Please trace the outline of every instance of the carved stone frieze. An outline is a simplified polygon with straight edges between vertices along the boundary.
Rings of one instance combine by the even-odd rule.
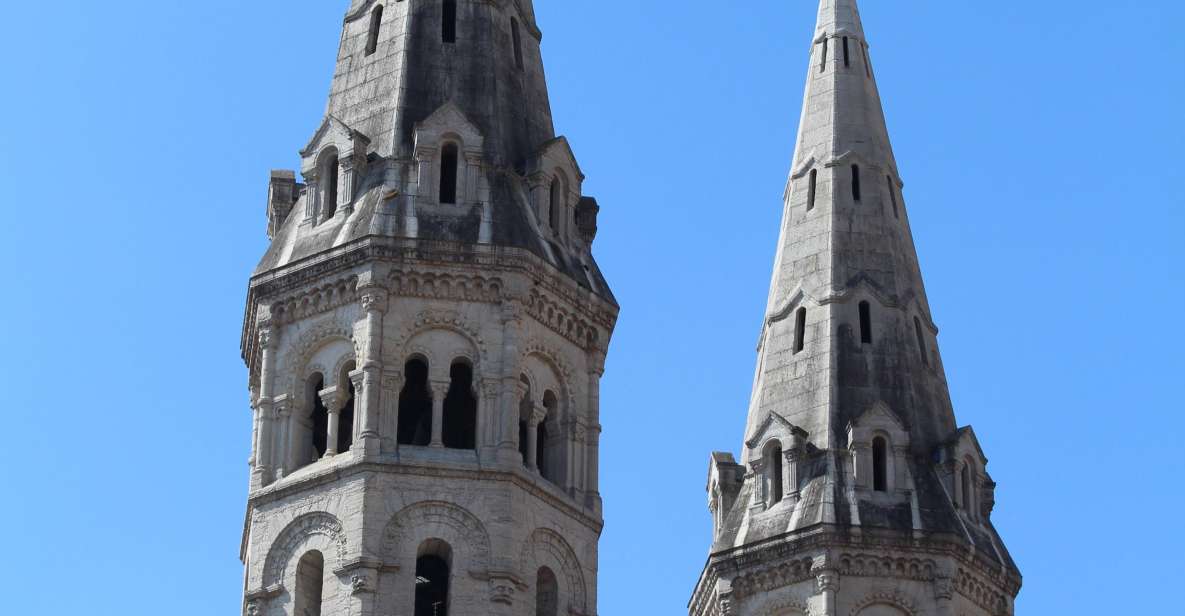
[[[839,570],[844,576],[865,577],[884,577],[924,581],[934,580],[937,565],[933,560],[925,559],[887,556],[867,554],[845,554],[838,559]]]
[[[588,348],[596,346],[600,339],[600,334],[597,328],[581,315],[575,314],[559,301],[543,292],[538,287],[531,291],[526,300],[525,304],[526,312],[536,320],[582,348]]]
[[[466,273],[439,273],[403,270],[395,270],[390,275],[389,281],[392,293],[398,296],[489,303],[499,303],[502,299],[502,292],[505,286],[499,278]]]
[[[802,558],[773,566],[767,567],[739,576],[732,581],[733,593],[739,598],[747,597],[758,592],[768,592],[810,579],[816,575],[812,572],[813,562],[810,558]]]
[[[965,569],[960,568],[954,580],[954,586],[958,593],[993,614],[1007,613],[1008,601],[1004,593]]]
[[[272,320],[278,324],[287,324],[330,311],[356,301],[358,297],[356,286],[356,277],[350,276],[335,280],[278,300],[272,303]]]

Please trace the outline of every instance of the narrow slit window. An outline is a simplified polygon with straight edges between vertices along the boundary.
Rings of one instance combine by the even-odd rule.
[[[849,40],[848,37],[843,37],[842,41],[843,43],[843,50],[844,64],[845,68],[850,66]]]
[[[888,480],[887,463],[887,444],[884,438],[878,437],[873,440],[872,452],[873,458],[873,490],[879,492],[886,492]]]
[[[924,366],[929,367],[929,360],[928,353],[924,337],[921,323],[919,318],[915,316],[914,320],[918,349]]]
[[[809,177],[807,211],[814,210],[816,198],[817,178],[817,170],[811,169]]]
[[[859,305],[860,333],[862,344],[872,344],[872,335],[871,312],[870,303],[866,301],[862,301]]]
[[[384,7],[380,4],[372,12],[370,28],[368,36],[365,54],[368,56],[373,55],[377,50],[378,43],[383,15]]]
[[[457,204],[457,184],[459,152],[457,144],[449,143],[442,148],[440,176],[440,204]]]
[[[513,49],[516,68],[523,71],[524,65],[523,58],[522,41],[519,23],[517,19],[511,18],[511,24]]]
[[[820,64],[820,72],[824,72],[827,67],[827,59],[829,48],[829,40],[825,37],[822,43],[822,54]]]
[[[972,483],[970,469],[970,465],[965,462],[961,474],[961,507],[967,511],[971,511],[971,493]]]
[[[806,307],[798,309],[796,316],[794,352],[797,353],[803,351],[805,347],[806,310]]]
[[[456,0],[444,0],[442,10],[442,42],[451,44],[456,42],[457,24],[457,7]]]
[[[866,71],[866,75],[870,80],[872,76],[870,64],[866,46],[862,42],[861,49],[864,62],[864,66]]]
[[[886,176],[889,194],[893,213],[895,218],[899,218],[899,213],[895,187],[891,176]]]
[[[858,165],[852,165],[851,169],[852,175],[852,193],[854,201],[860,202],[861,198],[860,170]]]
[[[554,232],[559,232],[562,219],[563,209],[563,187],[560,178],[553,178],[550,188],[548,224]]]

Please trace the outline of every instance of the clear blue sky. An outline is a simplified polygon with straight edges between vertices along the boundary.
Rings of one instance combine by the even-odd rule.
[[[207,615],[237,613],[241,588],[238,548],[244,513],[250,424],[239,336],[248,274],[265,248],[265,193],[269,168],[292,168],[323,111],[346,1],[61,2],[8,2],[0,12],[0,187],[0,243],[5,291],[0,311],[5,428],[0,458],[7,557],[0,566],[6,613]],[[1025,574],[1019,614],[1113,614],[1119,592],[1125,614],[1163,613],[1165,589],[1183,584],[1183,328],[1185,308],[1185,200],[1182,196],[1185,4],[1175,0],[964,2],[863,0],[862,7],[960,423],[975,425],[999,485],[995,521]],[[739,448],[812,32],[815,0],[671,1],[537,0],[557,129],[569,136],[603,212],[596,253],[623,306],[603,388],[603,476],[607,523],[601,548],[600,611],[605,616],[681,614],[706,557],[710,533],[704,488],[709,451]]]

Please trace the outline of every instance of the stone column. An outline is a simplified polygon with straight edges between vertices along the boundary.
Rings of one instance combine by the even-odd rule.
[[[538,463],[538,427],[546,418],[547,410],[536,402],[532,401],[532,406],[533,410],[528,421],[527,430],[528,445],[527,452],[527,468],[533,472],[538,472],[539,468]]]
[[[752,479],[754,487],[752,502],[750,506],[751,509],[760,511],[766,509],[768,489],[765,474],[766,459],[763,457],[750,462],[750,470],[749,475]]]
[[[784,451],[785,464],[784,483],[783,493],[789,498],[796,502],[800,496],[799,487],[799,464],[801,456],[801,450],[797,448],[793,448],[788,450]]]
[[[432,433],[430,446],[436,448],[441,448],[444,446],[443,441],[443,419],[444,403],[448,393],[450,384],[446,381],[432,381],[430,385],[433,395]]]
[[[273,467],[274,423],[272,398],[274,363],[274,346],[278,340],[270,323],[263,323],[258,330],[258,343],[261,355],[260,364],[260,381],[256,412],[259,419],[258,441],[252,480],[253,485],[260,486],[270,483],[273,477]]]
[[[397,438],[399,411],[399,396],[404,384],[404,377],[402,371],[383,370],[383,378],[381,404],[382,412],[379,419],[382,453],[398,454]]]
[[[312,225],[316,223],[320,209],[321,193],[319,186],[318,175],[315,169],[314,170],[303,174],[306,186],[306,202],[304,216],[302,222],[305,225]]]
[[[360,427],[358,449],[361,456],[365,458],[375,458],[381,453],[380,406],[381,402],[383,317],[388,307],[388,294],[386,290],[375,285],[361,288],[361,304],[365,313],[366,337],[360,364],[362,373],[361,386],[356,388],[356,421]]]
[[[339,179],[338,200],[337,207],[343,211],[347,217],[353,213],[356,179],[365,163],[365,158],[359,160],[356,154],[339,157]]]
[[[954,611],[952,603],[954,590],[953,585],[953,577],[950,571],[942,570],[937,572],[933,583],[933,587],[936,604],[935,616],[954,616]]]
[[[816,576],[817,588],[817,596],[820,602],[821,611],[820,616],[837,616],[836,594],[839,590],[840,584],[839,572],[834,568],[830,558],[825,556],[816,560],[811,572]]]
[[[480,380],[480,387],[477,387],[479,396],[478,409],[478,449],[483,459],[493,459],[501,442],[500,423],[497,415],[498,399],[501,388],[498,379],[485,378]]]
[[[601,500],[599,489],[599,442],[602,429],[599,420],[600,396],[600,384],[604,371],[605,354],[597,350],[589,353],[589,365],[587,387],[586,417],[589,422],[584,441],[584,461],[586,501],[590,508],[600,512]]]
[[[344,385],[339,385],[324,389],[319,394],[328,414],[327,439],[325,457],[331,457],[337,454],[338,437],[339,433],[340,413],[344,406],[348,392],[344,396],[342,390]]]
[[[851,445],[851,463],[854,470],[854,478],[853,482],[854,486],[860,489],[870,489],[873,487],[871,478],[872,472],[871,446],[867,443],[856,443]]]
[[[292,429],[292,399],[286,394],[275,397],[273,407],[278,423],[278,428],[275,432],[276,442],[274,447],[275,455],[274,471],[276,480],[282,479],[287,473],[291,463],[292,453],[290,447],[290,439],[289,435]]]

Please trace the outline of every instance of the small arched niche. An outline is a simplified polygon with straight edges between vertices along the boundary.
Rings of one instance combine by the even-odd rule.
[[[536,616],[558,616],[559,592],[558,581],[554,572],[549,567],[543,567],[538,570],[536,578]]]
[[[303,616],[321,616],[322,612],[324,593],[325,565],[323,554],[318,551],[310,551],[303,555],[298,562],[296,572],[296,583],[294,593],[294,613]]]

